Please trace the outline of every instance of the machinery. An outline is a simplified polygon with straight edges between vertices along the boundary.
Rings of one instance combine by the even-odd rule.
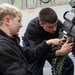
[[[59,34],[60,34],[59,38],[64,38],[69,39],[69,42],[74,42],[75,43],[75,0],[70,0],[69,3],[72,8],[72,10],[70,11],[66,11],[63,16],[63,17],[65,20],[63,24],[63,26]],[[65,56],[58,57],[53,59],[52,62],[52,75],[61,75],[63,66],[67,55],[63,55]],[[75,55],[75,44],[74,45],[72,49],[72,53],[74,57]],[[61,48],[59,47],[61,46],[58,46],[57,45],[56,50]],[[65,41],[64,40],[62,44],[64,44]]]

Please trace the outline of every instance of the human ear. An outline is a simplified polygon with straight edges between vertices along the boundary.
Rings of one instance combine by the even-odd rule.
[[[7,15],[4,19],[5,24],[8,25],[9,25],[10,21],[10,19]]]
[[[41,22],[39,22],[39,24],[42,28],[43,27],[43,23]]]

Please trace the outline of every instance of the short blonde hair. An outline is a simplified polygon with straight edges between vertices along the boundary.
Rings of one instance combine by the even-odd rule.
[[[3,21],[4,17],[8,15],[14,18],[14,17],[19,16],[21,19],[22,17],[22,11],[18,8],[12,5],[7,3],[4,3],[0,5],[0,26],[2,23],[2,19]]]

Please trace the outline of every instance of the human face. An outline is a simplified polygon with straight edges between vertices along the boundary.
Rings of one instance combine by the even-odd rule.
[[[10,23],[9,27],[10,33],[11,36],[16,35],[20,34],[19,33],[20,28],[22,27],[21,20],[17,15],[15,18],[10,19]]]
[[[55,33],[55,32],[57,28],[57,22],[51,24],[47,23],[43,24],[42,26],[45,31],[52,34]]]

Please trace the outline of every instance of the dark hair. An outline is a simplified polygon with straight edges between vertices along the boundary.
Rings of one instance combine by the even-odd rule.
[[[39,21],[41,21],[43,23],[55,23],[58,19],[57,15],[53,9],[49,8],[43,8],[39,13]]]

